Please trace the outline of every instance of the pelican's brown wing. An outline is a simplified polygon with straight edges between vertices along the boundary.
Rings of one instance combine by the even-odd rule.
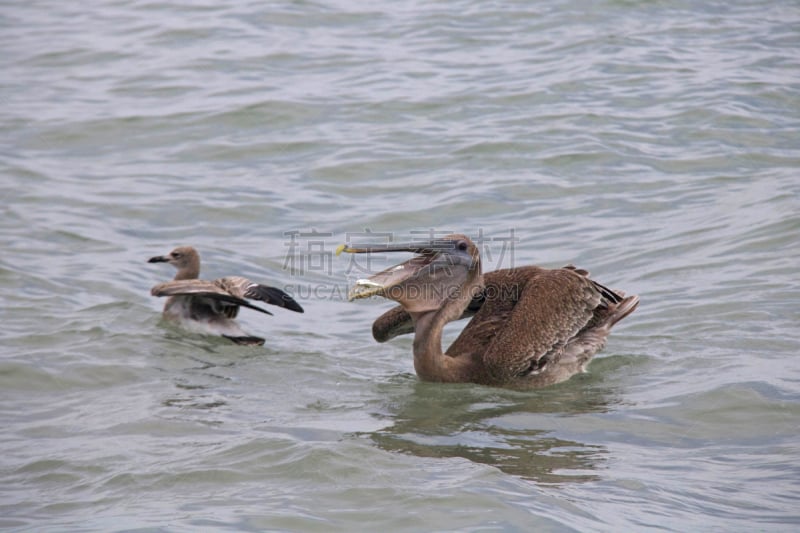
[[[505,269],[494,271],[484,275],[484,287],[479,298],[474,298],[465,312],[474,316],[467,325],[459,336],[447,350],[447,354],[452,355],[456,354],[460,357],[467,356],[476,361],[483,361],[483,355],[495,338],[505,327],[516,307],[528,279],[538,271],[543,270],[536,267],[527,267],[522,269]]]
[[[493,381],[504,383],[517,379],[544,365],[550,356],[555,354],[589,322],[601,301],[601,294],[588,278],[570,269],[543,269],[535,267],[523,267],[509,272],[504,281],[499,280],[494,286],[487,284],[485,303],[456,342],[464,346],[471,342],[480,346],[482,359],[485,371]],[[454,345],[448,352],[459,353]]]

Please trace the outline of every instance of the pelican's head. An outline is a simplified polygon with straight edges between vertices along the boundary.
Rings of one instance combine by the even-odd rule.
[[[354,246],[342,245],[336,252],[358,253],[409,252],[418,254],[409,260],[364,279],[358,279],[347,295],[349,300],[364,298],[375,295],[384,297],[399,302],[408,312],[417,313],[438,309],[448,300],[459,298],[465,290],[473,291],[468,282],[481,275],[480,255],[477,246],[466,236],[459,234],[453,234],[445,237],[424,242],[401,244],[371,244]],[[462,295],[471,299],[474,294]]]

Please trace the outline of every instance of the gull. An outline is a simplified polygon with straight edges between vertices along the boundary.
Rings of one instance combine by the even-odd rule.
[[[270,315],[270,312],[247,301],[256,300],[302,313],[303,309],[290,295],[277,288],[259,284],[239,276],[229,276],[210,281],[198,279],[200,270],[200,256],[196,249],[190,246],[182,246],[174,249],[168,255],[151,257],[149,263],[168,263],[178,269],[173,281],[156,284],[151,290],[151,295],[158,297],[168,297],[163,310],[163,316],[166,320],[177,323],[192,331],[225,337],[237,344],[248,345],[263,345],[266,339],[245,333],[235,320],[240,307],[246,307]]]

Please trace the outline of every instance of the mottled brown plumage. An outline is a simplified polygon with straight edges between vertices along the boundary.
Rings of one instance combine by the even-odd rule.
[[[425,246],[417,244],[402,246],[372,246],[343,249],[354,253],[376,251],[411,251],[421,254],[411,261],[386,270],[367,280],[360,280],[351,292],[351,299],[377,294],[398,301],[402,307],[390,309],[373,324],[373,336],[381,343],[397,335],[414,332],[414,361],[418,376],[427,381],[468,382],[516,388],[532,388],[560,382],[583,370],[595,353],[602,348],[612,326],[633,311],[638,304],[638,296],[626,297],[591,280],[586,271],[570,266],[558,269],[546,269],[532,266],[501,270],[482,275],[478,248],[464,235],[452,235]],[[474,316],[446,353],[442,353],[441,336],[444,325],[450,321]]]
[[[265,339],[246,334],[233,319],[237,317],[240,305],[267,314],[272,313],[247,301],[248,299],[261,301],[298,312],[303,312],[302,307],[286,293],[279,289],[255,283],[243,277],[231,276],[209,281],[197,279],[200,271],[200,258],[198,253],[193,247],[185,246],[176,248],[166,256],[158,256],[148,259],[149,263],[168,262],[178,269],[173,281],[165,282],[154,286],[150,291],[153,296],[168,296],[163,313],[165,319],[177,322],[193,330],[224,336],[239,344],[263,344]]]

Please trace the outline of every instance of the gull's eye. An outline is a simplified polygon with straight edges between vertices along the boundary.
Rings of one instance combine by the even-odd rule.
[[[457,244],[457,249],[461,251],[465,251],[468,249],[468,245],[466,241],[463,240],[459,240]]]
[[[181,254],[178,252],[173,252],[170,254],[173,259],[177,259],[181,257]]]

